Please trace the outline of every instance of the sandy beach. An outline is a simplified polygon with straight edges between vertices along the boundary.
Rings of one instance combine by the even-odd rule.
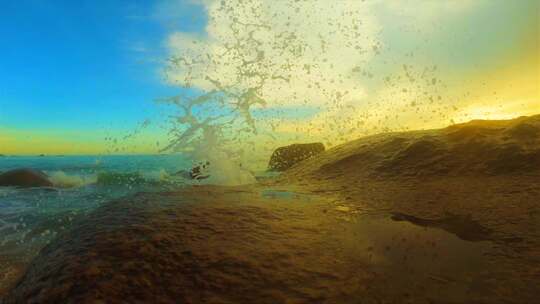
[[[49,1],[2,1],[0,20],[2,48],[0,68],[0,304],[114,303],[247,304],[540,304],[540,0],[445,0],[245,0]]]
[[[422,133],[393,134],[363,139],[329,150],[296,165],[277,178],[246,186],[193,186],[180,191],[156,193],[141,193],[103,205],[43,249],[27,268],[13,275],[13,287],[7,294],[4,303],[26,302],[31,303],[98,303],[103,302],[180,303],[534,303],[540,276],[540,215],[538,203],[540,192],[538,157],[538,136],[528,136],[525,140],[505,135],[515,127],[531,126],[537,129],[540,116],[512,121],[477,123]],[[440,159],[431,167],[422,165],[432,148],[444,157],[439,146],[412,152],[410,147],[425,139],[427,133],[435,143],[449,137],[454,143],[444,142],[452,158]],[[482,158],[468,154],[459,154],[454,149],[470,139],[493,150]],[[491,157],[507,157],[506,171],[490,171]],[[511,157],[495,153],[510,143],[520,146],[521,152]],[[400,157],[399,170],[390,172],[387,165],[393,158]],[[417,158],[420,152],[423,160],[414,162],[419,167],[409,167],[404,155]],[[465,130],[473,137],[452,137],[453,132]],[[406,138],[406,143],[395,146],[396,138]],[[520,167],[522,156],[527,159],[526,167]],[[461,171],[462,165],[468,166],[469,170]]]

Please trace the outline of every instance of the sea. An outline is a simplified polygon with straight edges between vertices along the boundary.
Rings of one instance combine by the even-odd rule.
[[[29,168],[42,171],[48,175],[55,186],[50,188],[30,188],[0,187],[0,273],[16,259],[29,259],[57,235],[103,203],[139,192],[164,191],[174,190],[196,182],[186,178],[184,174],[176,174],[190,169],[193,164],[191,160],[180,154],[169,154],[165,155],[124,155],[102,156],[0,156],[0,172],[21,168]]]

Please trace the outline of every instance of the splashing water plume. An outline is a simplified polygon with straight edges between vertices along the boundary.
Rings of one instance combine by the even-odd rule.
[[[185,89],[197,90],[196,96],[178,96],[160,101],[178,106],[182,113],[172,118],[171,141],[163,150],[190,153],[195,161],[210,161],[213,174],[224,171],[236,184],[253,181],[248,170],[265,161],[270,150],[276,147],[278,140],[274,134],[278,125],[285,122],[281,115],[290,105],[303,106],[316,106],[320,109],[333,107],[341,108],[345,102],[354,97],[363,96],[363,89],[353,79],[352,70],[353,64],[370,59],[377,49],[374,33],[376,28],[365,12],[364,5],[359,2],[336,2],[329,15],[326,2],[304,3],[275,3],[263,1],[218,1],[209,3],[208,9],[209,21],[206,37],[197,37],[190,34],[176,33],[168,41],[173,52],[167,70],[167,79]],[[345,57],[351,58],[352,62],[340,60]]]
[[[163,151],[189,152],[194,158],[194,163],[210,161],[213,174],[225,175],[225,170],[232,170],[229,177],[241,182],[250,182],[249,170],[262,170],[273,149],[279,146],[302,142],[322,142],[328,147],[375,133],[440,127],[454,122],[455,115],[465,103],[459,100],[475,99],[475,95],[462,90],[449,90],[448,82],[451,78],[442,73],[438,62],[421,52],[405,51],[399,41],[384,38],[391,31],[380,23],[385,14],[403,15],[408,12],[403,6],[374,1],[293,1],[233,0],[229,1],[203,1],[208,20],[204,35],[178,31],[169,36],[167,43],[170,55],[164,74],[168,82],[181,88],[182,95],[160,101],[177,106],[181,113],[173,118],[169,144]],[[433,4],[432,15],[445,15],[447,5]],[[404,29],[415,24],[409,18],[396,21]],[[468,9],[469,5],[463,5],[451,13]],[[423,43],[435,45],[436,41],[431,42],[426,38]],[[428,30],[419,34],[429,37]]]

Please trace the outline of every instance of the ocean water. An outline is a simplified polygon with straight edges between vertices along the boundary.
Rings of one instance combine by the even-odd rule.
[[[23,263],[36,254],[39,249],[49,242],[59,233],[68,228],[78,219],[105,202],[142,191],[156,191],[173,190],[194,182],[174,173],[191,168],[192,162],[180,154],[168,155],[120,156],[86,156],[0,157],[0,172],[18,168],[30,168],[40,170],[46,173],[54,183],[55,188],[34,188],[26,189],[11,187],[0,187],[0,273],[12,264],[19,262]]]

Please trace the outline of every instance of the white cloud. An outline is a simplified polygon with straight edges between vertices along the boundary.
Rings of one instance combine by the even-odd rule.
[[[169,35],[168,44],[171,54],[182,58],[179,67],[170,71],[170,80],[185,85],[210,90],[219,86],[240,92],[252,88],[271,106],[308,103],[319,104],[357,99],[365,96],[365,90],[355,78],[354,70],[372,58],[381,46],[376,38],[379,27],[375,18],[370,15],[369,5],[361,1],[277,1],[253,0],[247,1],[232,0],[205,2],[208,15],[207,36],[200,36],[179,32]]]
[[[266,128],[285,133],[317,134],[335,142],[351,139],[358,136],[386,130],[429,127],[447,123],[450,95],[444,96],[445,85],[439,78],[435,83],[436,72],[425,72],[425,66],[416,67],[417,78],[413,84],[408,72],[401,72],[402,63],[386,63],[398,66],[388,68],[387,75],[375,75],[379,83],[393,73],[399,79],[378,87],[372,87],[359,76],[385,48],[383,19],[389,16],[397,16],[392,27],[411,26],[429,34],[435,23],[451,16],[457,16],[478,7],[485,0],[439,1],[416,0],[402,1],[319,0],[303,1],[244,0],[212,1],[202,1],[209,16],[205,35],[180,32],[170,33],[167,42],[168,48],[179,64],[168,72],[169,81],[209,91],[218,88],[239,93],[254,89],[258,97],[264,98],[269,108],[304,104],[319,107],[322,112],[309,119],[290,120],[272,117],[267,120]],[[426,47],[419,39],[418,47]]]

